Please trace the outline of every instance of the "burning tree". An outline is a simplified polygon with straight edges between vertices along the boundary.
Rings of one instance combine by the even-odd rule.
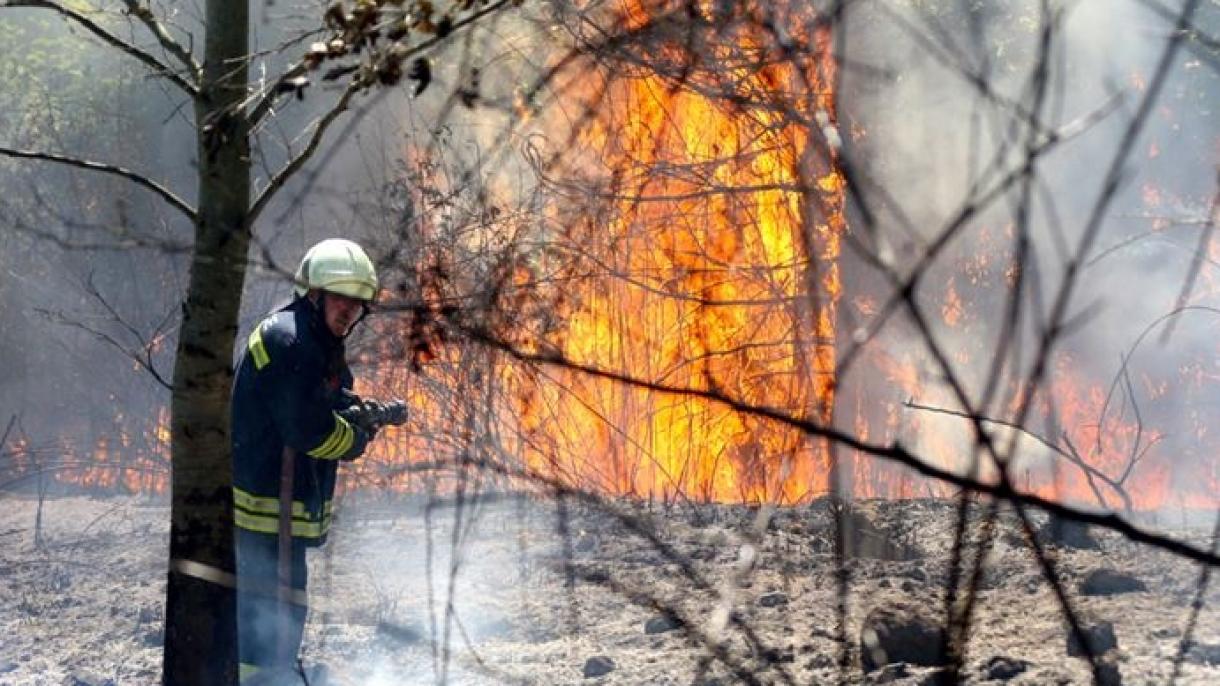
[[[518,208],[486,178],[470,194],[470,208],[434,201],[465,192],[420,173],[416,205],[445,210],[419,219],[415,240],[448,244],[424,249],[418,273],[432,275],[432,310],[413,313],[422,318],[474,314],[473,330],[521,352],[662,387],[626,389],[617,381],[576,373],[541,386],[514,381],[525,402],[508,408],[526,435],[545,425],[564,427],[521,454],[528,463],[615,493],[801,503],[836,486],[826,479],[830,451],[748,417],[700,397],[707,394],[818,424],[834,425],[883,446],[936,419],[921,413],[941,409],[1007,426],[1045,440],[1061,457],[1104,469],[1109,489],[1121,490],[1119,460],[1140,459],[1161,440],[1162,431],[1139,429],[1141,403],[1130,382],[1074,378],[1072,357],[1052,355],[1060,337],[1037,334],[1055,311],[1034,310],[1030,298],[1049,299],[1031,276],[1051,240],[1029,207],[1044,158],[1101,125],[1115,126],[1117,98],[1105,98],[1056,129],[1031,113],[1057,78],[1041,55],[1062,41],[1064,14],[1031,6],[995,20],[1028,22],[1026,50],[1002,64],[1031,68],[1025,83],[980,82],[971,66],[934,53],[927,58],[964,82],[964,90],[1031,140],[1022,147],[1000,137],[990,160],[982,143],[968,150],[975,166],[961,171],[967,198],[898,206],[912,191],[888,189],[876,138],[894,134],[883,120],[872,134],[861,110],[888,72],[834,59],[834,31],[855,31],[870,49],[883,32],[857,26],[886,15],[905,40],[927,42],[918,18],[880,4],[839,15],[807,6],[725,9],[627,3],[571,15],[555,10],[570,49],[545,75],[545,85],[516,94],[527,103],[546,93],[565,129],[543,115],[519,126],[531,134],[525,155],[540,184]],[[915,439],[938,468],[969,471],[972,432],[938,426]],[[891,479],[865,452],[847,455],[850,491],[890,496],[915,487]],[[499,242],[487,269],[463,281],[468,253],[454,257],[452,232],[473,231],[476,221]],[[1115,195],[1109,191],[1085,221],[1099,225]],[[1142,131],[1147,117],[1129,122],[1127,138]],[[602,461],[583,469],[581,450]],[[526,210],[540,215],[532,226],[519,221]],[[1139,103],[1153,102],[1157,93],[1141,90]],[[984,22],[982,9],[959,20]],[[902,395],[873,397],[879,386]],[[1094,499],[1074,486],[1069,498]],[[486,161],[474,171],[495,176]],[[694,391],[661,401],[671,390]]]
[[[384,455],[386,475],[453,468],[465,490],[472,472],[539,483],[562,499],[589,492],[675,502],[730,500],[775,505],[810,502],[819,496],[960,496],[945,607],[945,649],[953,679],[964,662],[980,580],[1001,503],[1011,503],[1074,632],[1081,633],[1078,615],[1036,533],[1029,507],[1122,531],[1132,538],[1214,565],[1215,554],[1161,537],[1104,511],[1164,506],[1172,491],[1168,470],[1215,475],[1208,463],[1172,464],[1157,450],[1166,434],[1148,419],[1167,386],[1156,376],[1134,377],[1126,350],[1112,382],[1081,365],[1081,295],[1105,280],[1089,269],[1120,199],[1124,169],[1135,163],[1168,83],[1180,69],[1215,69],[1214,45],[1198,3],[1153,10],[1168,36],[1149,51],[1148,72],[1125,94],[1092,93],[1064,115],[1062,99],[1083,19],[1052,3],[963,7],[933,3],[745,3],[621,2],[554,6],[562,49],[517,103],[550,105],[527,124],[526,158],[539,184],[519,206],[498,192],[485,159],[472,169],[481,182],[459,209],[461,190],[423,173],[415,178],[420,205],[446,209],[419,221],[426,303],[410,305],[413,350],[438,376],[460,370],[463,398],[423,391],[415,401],[427,435],[462,438],[423,445],[431,461],[403,468],[401,454]],[[926,69],[955,82],[951,98],[938,85],[920,99],[933,122],[920,141],[895,141],[909,130],[864,109],[884,105],[887,87],[902,92],[903,67]],[[1056,194],[1064,152],[1083,139],[1095,178],[1067,213]],[[895,180],[912,149],[944,176]],[[1200,245],[1207,245],[1215,216],[1214,186],[1203,186]],[[976,495],[988,496],[981,535],[972,538],[967,528]],[[492,257],[473,258],[459,232],[488,236]],[[909,47],[922,65],[875,58],[897,43]],[[840,631],[845,633],[849,585],[841,570]],[[1195,286],[1197,263],[1182,274],[1186,298]],[[463,339],[490,348],[492,354],[447,345]],[[518,221],[523,206],[539,215],[532,226]],[[937,162],[936,155],[960,155],[959,163]],[[1199,504],[1216,505],[1204,486]]]
[[[576,364],[625,371],[675,387],[725,391],[747,404],[774,408],[819,423],[828,423],[834,399],[835,320],[840,288],[837,263],[843,226],[843,183],[834,165],[838,139],[827,140],[823,132],[835,132],[834,71],[828,30],[811,7],[746,7],[705,11],[644,3],[626,5],[622,26],[632,40],[616,46],[586,48],[595,59],[572,96],[591,117],[573,138],[578,155],[539,150],[540,179],[562,199],[554,245],[572,264],[568,325],[548,344]],[[613,492],[666,499],[676,497],[794,503],[826,490],[827,446],[695,396],[674,397],[575,375],[540,387],[526,422],[564,425],[585,450],[611,463],[599,486]],[[531,464],[585,471],[541,452],[527,457]],[[776,26],[791,30],[788,55],[777,42]]]
[[[406,154],[407,176],[391,186],[383,243],[394,259],[376,340],[365,351],[373,385],[407,393],[416,420],[366,459],[350,484],[448,491],[458,500],[492,487],[526,487],[554,498],[563,535],[571,502],[605,508],[665,555],[702,594],[712,591],[678,552],[615,504],[620,497],[673,504],[732,500],[762,507],[748,535],[760,537],[777,506],[827,505],[836,517],[839,666],[847,679],[853,497],[956,496],[959,503],[943,608],[943,652],[952,682],[964,664],[979,590],[1002,506],[1009,506],[1075,634],[1083,632],[1076,610],[1036,532],[1031,510],[1101,526],[1208,566],[1220,561],[1212,551],[1155,534],[1108,510],[1162,506],[1173,490],[1158,419],[1178,377],[1142,372],[1132,362],[1145,334],[1111,326],[1126,347],[1117,373],[1099,382],[1087,342],[1081,344],[1082,295],[1106,291],[1091,264],[1139,240],[1124,235],[1102,253],[1105,230],[1122,195],[1124,170],[1138,162],[1174,74],[1186,69],[1215,70],[1214,16],[1195,0],[1172,9],[1141,0],[1165,35],[1154,42],[1149,67],[1123,94],[1092,93],[1066,107],[1060,94],[1074,84],[1073,10],[1051,3],[697,2],[548,3],[502,51],[538,60],[514,72],[491,57],[465,67],[451,103],[503,119],[470,160],[450,131],[436,130]],[[198,117],[203,165],[231,165],[246,182],[197,228],[240,227],[196,239],[217,261],[242,274],[251,222],[308,157],[348,100],[377,82],[412,77],[422,88],[431,72],[400,49],[371,39],[365,61],[334,62],[352,41],[339,37],[314,49],[263,89]],[[300,152],[250,201],[245,143],[254,126],[323,62],[347,86]],[[206,347],[185,321],[177,361],[184,376],[197,361],[207,383],[175,376],[175,394],[210,388],[215,420],[228,361],[206,353],[231,345],[237,291],[228,283]],[[763,680],[725,647],[725,632],[736,629],[761,648],[727,598],[720,623],[695,637],[745,682]],[[1055,161],[1082,140],[1091,183],[1076,180]],[[334,33],[365,29],[370,4],[327,18]],[[1179,290],[1186,302],[1210,276],[1200,249]],[[1201,246],[1208,247],[1217,207],[1213,199],[1195,218]],[[1194,503],[1214,508],[1215,460],[1209,474]],[[161,70],[178,87],[203,88],[172,69]],[[636,602],[659,604],[636,589],[615,587]],[[1175,301],[1161,328],[1189,310]],[[1201,380],[1212,372],[1192,362],[1184,370]],[[428,19],[439,41],[453,26]],[[1192,475],[1209,472],[1203,461],[1180,467]],[[192,327],[205,303],[188,301]],[[175,441],[185,440],[186,425],[175,419]]]

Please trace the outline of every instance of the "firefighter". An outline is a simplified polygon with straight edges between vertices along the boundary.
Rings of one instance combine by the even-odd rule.
[[[345,359],[344,340],[366,314],[379,286],[373,264],[358,244],[344,239],[327,239],[313,246],[302,259],[296,274],[295,299],[263,320],[249,336],[238,366],[232,394],[233,493],[238,577],[238,636],[241,683],[301,683],[295,667],[306,618],[306,550],[325,542],[330,524],[338,463],[359,458],[377,430],[342,411],[360,403],[351,391],[354,379]],[[285,464],[291,475],[291,593],[279,585],[289,558],[278,549],[282,489],[286,487]]]

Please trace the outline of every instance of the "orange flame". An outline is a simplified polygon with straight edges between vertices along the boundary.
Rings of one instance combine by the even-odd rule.
[[[844,395],[836,386],[837,318],[842,291],[839,262],[845,190],[827,136],[836,135],[834,72],[829,33],[810,37],[819,50],[814,63],[800,67],[776,58],[760,68],[727,69],[739,89],[767,96],[766,106],[754,107],[648,74],[588,77],[605,94],[575,146],[607,171],[588,206],[548,208],[548,220],[561,225],[567,259],[587,269],[563,284],[557,336],[522,343],[533,351],[550,343],[573,361],[673,388],[716,393],[825,424]],[[830,454],[824,443],[692,394],[657,392],[561,369],[534,370],[500,360],[488,364],[510,399],[504,409],[496,405],[496,448],[563,482],[608,493],[650,498],[795,503],[827,492]],[[1050,439],[1096,469],[1093,476],[1055,456],[1050,467],[1013,473],[1020,487],[1058,499],[1091,504],[1099,491],[1110,506],[1118,506],[1117,481],[1139,510],[1170,505],[1215,506],[1220,487],[1214,458],[1185,490],[1169,453],[1158,449],[1162,433],[1117,407],[1103,385],[1085,377],[1064,356],[1039,402]],[[373,375],[360,377],[357,392],[376,397],[404,395],[413,412],[409,427],[386,429],[365,458],[348,468],[343,487],[415,490],[452,488],[454,477],[416,476],[403,465],[467,451],[482,428],[460,398],[431,392],[402,366],[372,365]],[[930,400],[939,394],[912,350],[893,354],[872,350],[865,361],[893,398],[851,397],[853,429],[859,438],[880,445],[917,435],[918,453],[948,469],[962,469],[963,437],[959,420],[935,418],[902,405],[908,399]],[[128,433],[96,439],[86,468],[60,477],[85,486],[161,492],[167,487],[168,411],[163,411],[137,441]],[[947,280],[939,308],[942,323],[964,339],[981,321],[982,289],[1013,287],[1016,272],[980,251]],[[843,469],[854,495],[877,497],[947,496],[952,490],[867,455],[846,455]],[[1194,364],[1174,379],[1140,378],[1148,402],[1159,402],[1183,379],[1197,387],[1217,380],[1212,368]],[[454,371],[443,382],[455,388],[481,388],[475,367],[456,350],[441,351],[439,360]],[[647,28],[659,7],[645,2],[625,2],[621,18],[631,31]],[[869,320],[880,308],[875,294],[851,293],[855,314]],[[536,275],[522,265],[509,265],[507,285],[523,289]],[[1164,207],[1172,199],[1149,183],[1141,191],[1148,208]],[[747,33],[733,37],[744,47],[766,55],[768,38]],[[1201,415],[1193,418],[1196,445],[1207,445],[1210,423]],[[963,346],[949,353],[963,367],[976,352]],[[853,122],[849,138],[860,140],[867,133]],[[1211,242],[1209,255],[1220,260],[1220,242]],[[1204,273],[1210,293],[1220,288]]]
[[[825,422],[834,398],[835,318],[841,288],[837,261],[842,228],[843,182],[828,161],[812,175],[800,165],[812,154],[810,132],[768,108],[747,111],[693,89],[677,88],[656,75],[614,79],[605,100],[616,106],[597,117],[580,142],[614,172],[603,215],[609,220],[578,238],[598,269],[574,294],[579,304],[567,317],[562,343],[563,354],[581,364],[623,372],[663,386],[721,393],[745,402]],[[525,452],[530,466],[614,493],[667,499],[681,497],[708,500],[796,502],[826,490],[826,450],[798,432],[773,426],[696,396],[655,392],[573,374],[560,374],[552,381],[538,384],[520,413],[524,430],[535,438]],[[779,64],[738,75],[763,92],[776,93],[796,82],[790,66]],[[834,111],[825,70],[818,75],[820,107]],[[651,19],[648,7],[631,5],[628,20],[642,26]],[[809,244],[800,239],[805,225],[811,227]]]

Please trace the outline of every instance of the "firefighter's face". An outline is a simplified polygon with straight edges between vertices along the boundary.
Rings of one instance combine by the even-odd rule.
[[[361,300],[334,293],[327,293],[323,300],[323,312],[325,323],[333,335],[341,338],[345,336],[360,317],[362,313],[363,304]]]

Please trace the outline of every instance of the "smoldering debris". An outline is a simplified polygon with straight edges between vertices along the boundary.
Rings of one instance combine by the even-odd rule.
[[[694,505],[666,508],[620,502],[613,510],[566,503],[567,540],[559,536],[554,502],[509,497],[465,507],[427,507],[416,497],[405,508],[350,499],[342,504],[330,544],[311,557],[311,610],[304,651],[307,666],[323,665],[335,684],[360,684],[487,683],[600,684],[826,683],[836,678],[845,658],[850,683],[926,684],[941,672],[940,636],[957,504],[938,500],[858,501],[845,513],[862,539],[887,541],[887,549],[852,542],[848,550],[890,552],[846,557],[847,627],[837,629],[838,579],[834,539],[835,506],[827,502],[764,513],[746,506]],[[34,545],[35,499],[7,496],[0,517],[0,664],[0,684],[89,683],[154,683],[159,680],[168,509],[137,499],[58,498],[44,503],[42,546]],[[1047,550],[1106,676],[1128,683],[1165,682],[1172,673],[1197,588],[1198,568],[1103,531],[1091,531],[1098,547],[1049,546]],[[1002,510],[995,521],[961,677],[965,683],[1092,683],[1092,673],[1013,514]],[[1182,684],[1208,684],[1220,677],[1220,619],[1204,609],[1182,654]],[[1208,540],[1207,529],[1194,527],[1172,533],[1196,544]],[[1119,583],[1121,593],[1089,594],[1100,581]],[[913,617],[923,642],[900,639]],[[1219,601],[1220,591],[1204,594],[1205,608]]]

